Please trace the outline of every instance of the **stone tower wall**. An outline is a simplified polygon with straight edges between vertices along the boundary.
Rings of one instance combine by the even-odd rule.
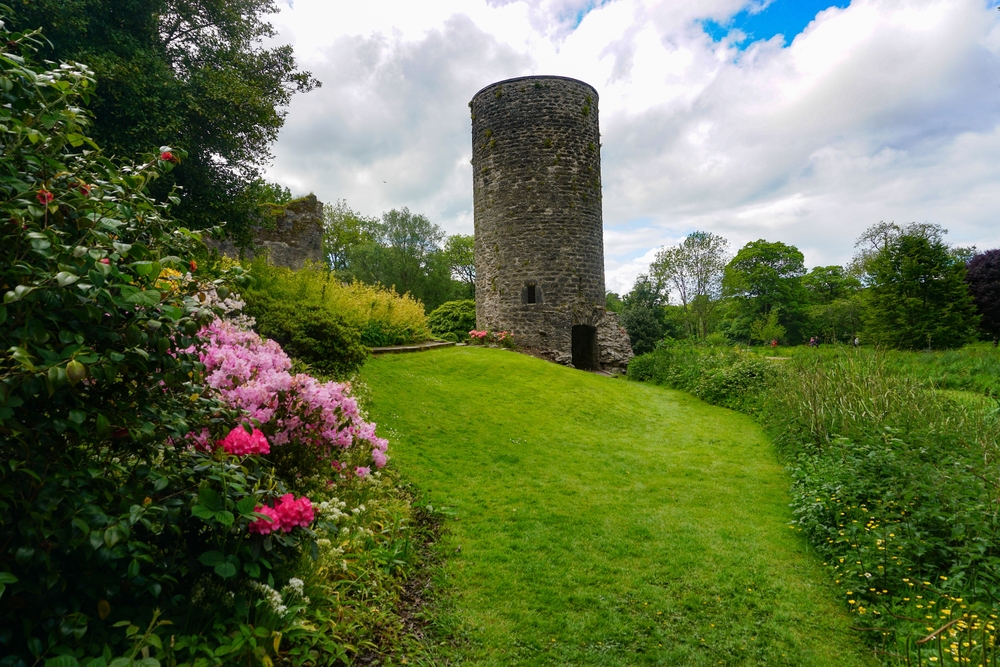
[[[477,327],[510,330],[519,344],[544,352],[556,361],[570,363],[572,325],[598,326],[603,318],[605,298],[598,100],[597,90],[582,82],[567,78],[543,76],[513,79],[492,84],[476,94],[471,103],[473,146]],[[530,285],[534,284],[536,303],[527,303]]]
[[[253,246],[243,250],[243,256],[249,259],[265,251],[271,264],[300,270],[307,262],[319,263],[323,262],[322,243],[323,221],[323,203],[312,194],[281,206],[274,205],[275,217],[273,227],[256,227],[252,229]],[[206,245],[218,250],[220,254],[235,258],[240,258],[240,249],[229,240],[219,241],[205,238]]]

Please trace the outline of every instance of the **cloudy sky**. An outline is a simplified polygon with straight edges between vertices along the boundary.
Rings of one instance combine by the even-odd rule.
[[[300,64],[322,81],[322,88],[294,98],[268,176],[301,194],[312,190],[324,202],[345,199],[354,210],[373,216],[402,205],[426,215],[449,233],[473,233],[470,124],[467,103],[479,88],[501,79],[532,74],[565,75],[591,83],[600,93],[607,288],[626,292],[660,246],[676,243],[693,230],[708,230],[729,238],[734,249],[757,238],[796,244],[805,254],[808,266],[847,262],[858,233],[879,220],[933,222],[948,228],[953,244],[1000,247],[1000,14],[997,0],[432,0],[279,0],[281,12],[273,18],[282,42],[293,44]]]

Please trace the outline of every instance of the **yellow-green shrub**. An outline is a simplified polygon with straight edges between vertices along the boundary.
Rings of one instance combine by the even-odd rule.
[[[267,297],[281,302],[320,307],[330,310],[350,326],[360,330],[362,344],[372,347],[409,343],[428,339],[430,335],[422,303],[408,294],[400,296],[390,289],[377,285],[369,285],[359,282],[343,283],[321,266],[311,266],[298,270],[271,266],[260,260],[250,263],[249,270],[255,286],[243,296],[251,307],[255,298]]]

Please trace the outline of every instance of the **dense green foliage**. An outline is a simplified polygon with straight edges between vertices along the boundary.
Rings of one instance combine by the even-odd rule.
[[[651,351],[661,337],[705,341],[714,336],[745,345],[762,344],[836,343],[871,344],[902,349],[959,347],[974,339],[980,323],[988,336],[1000,330],[996,313],[997,278],[993,250],[976,256],[973,249],[948,246],[943,239],[947,231],[936,225],[914,223],[904,226],[881,222],[866,230],[857,240],[857,254],[848,266],[816,266],[806,273],[801,252],[793,246],[761,239],[747,244],[727,263],[726,240],[706,232],[692,232],[681,244],[660,250],[650,267],[650,275],[639,275],[632,290],[621,299],[609,292],[606,308],[624,313],[630,303],[652,310],[660,332],[648,312],[623,318],[637,354]],[[967,276],[966,261],[972,273]]]
[[[193,429],[206,428],[214,435],[227,432],[239,417],[219,402],[201,397],[201,365],[189,349],[200,323],[216,316],[198,300],[162,286],[157,278],[168,266],[186,269],[193,238],[165,217],[166,207],[147,197],[146,187],[184,155],[170,150],[135,167],[121,168],[100,156],[86,135],[89,118],[79,107],[93,87],[93,77],[84,66],[64,66],[37,74],[11,52],[30,53],[32,38],[6,32],[0,63],[6,83],[0,173],[4,224],[0,229],[0,280],[6,293],[0,311],[0,343],[5,352],[0,367],[0,639],[4,665],[27,665],[68,651],[77,658],[132,646],[118,622],[148,624],[158,608],[185,633],[212,621],[207,608],[192,608],[185,597],[193,583],[235,563],[250,566],[256,578],[264,580],[296,554],[294,538],[273,545],[267,558],[248,541],[234,539],[230,531],[253,520],[258,495],[274,483],[253,461],[226,463],[189,447],[171,445]]]
[[[975,255],[968,264],[966,279],[969,285],[969,289],[981,318],[980,324],[984,332],[991,336],[995,347],[1000,343],[1000,248]]]
[[[428,325],[432,333],[438,336],[447,337],[456,341],[463,341],[469,339],[469,332],[476,328],[476,313],[475,300],[460,300],[447,302],[438,307],[428,315]]]
[[[412,213],[406,208],[385,212],[381,218],[363,216],[351,210],[343,200],[328,206],[324,210],[324,252],[331,269],[343,281],[357,280],[370,285],[381,285],[402,295],[407,293],[424,304],[428,312],[449,300],[474,299],[474,262],[471,237],[459,235],[446,238],[441,228],[422,215]]]
[[[866,267],[871,285],[866,294],[868,304],[865,320],[867,335],[880,344],[905,349],[938,349],[959,347],[974,340],[979,319],[965,280],[966,270],[964,261],[949,250],[937,229],[932,233],[918,233],[908,228],[895,235],[869,259]]]
[[[252,286],[243,293],[248,313],[257,318],[262,333],[294,347],[293,355],[318,368],[337,375],[348,375],[359,367],[365,356],[357,345],[376,347],[411,343],[426,340],[430,334],[424,312],[424,306],[409,295],[400,295],[388,289],[356,282],[344,283],[333,273],[318,267],[309,267],[296,271],[286,268],[270,266],[265,261],[255,261],[248,265]]]
[[[149,196],[148,186],[184,158],[184,151],[164,147],[139,165],[124,167],[102,157],[87,133],[90,117],[82,108],[95,81],[83,65],[62,65],[41,73],[23,63],[36,38],[2,31],[0,35],[4,105],[0,107],[0,208],[0,283],[4,295],[0,316],[0,666],[75,667],[247,664],[331,665],[398,654],[419,660],[426,650],[402,615],[404,586],[422,557],[422,543],[432,535],[419,525],[411,500],[392,475],[354,467],[375,461],[373,425],[363,423],[346,385],[322,385],[312,378],[262,366],[250,373],[246,363],[250,356],[291,365],[278,347],[232,328],[230,338],[250,337],[252,349],[209,342],[229,308],[227,280],[241,277],[238,266],[215,273],[211,284],[190,258],[198,239],[168,217],[167,207]],[[242,398],[270,406],[252,422],[221,393],[242,371],[260,381],[266,369],[275,391],[245,388]],[[299,497],[294,523],[272,532],[259,529],[265,507],[277,516],[278,505],[308,491],[317,505],[305,514]],[[327,451],[310,450],[300,434],[333,417],[341,428],[334,467]],[[218,440],[247,438],[256,425],[267,432],[275,451],[225,449]],[[207,380],[207,345],[231,364],[227,381]],[[363,435],[370,448],[347,446]],[[279,412],[284,423],[264,415]]]
[[[748,352],[724,352],[689,347],[679,351],[668,347],[634,361],[629,376],[690,390],[710,401],[735,407],[757,416],[781,449],[793,478],[793,507],[798,525],[831,566],[853,612],[887,632],[870,638],[890,644],[893,652],[905,652],[908,642],[967,613],[964,623],[978,633],[995,633],[984,626],[1000,591],[1000,527],[991,508],[995,502],[994,479],[1000,423],[995,405],[974,395],[930,390],[928,369],[938,369],[937,385],[947,384],[947,369],[962,366],[996,369],[1000,358],[991,347],[935,354],[886,354],[847,348],[820,352],[803,348],[784,361],[768,362]],[[733,391],[715,395],[702,389],[703,377],[721,373],[738,375],[747,363],[772,365],[759,382],[730,385]],[[971,390],[983,374],[967,373],[953,383]]]
[[[380,423],[401,433],[393,448],[398,469],[450,516],[438,550],[446,557],[437,580],[439,595],[427,611],[436,626],[452,631],[455,641],[437,645],[433,663],[494,666],[527,665],[759,665],[797,667],[874,665],[848,625],[852,624],[823,568],[800,535],[789,529],[788,482],[772,446],[750,419],[666,389],[586,373],[502,350],[454,347],[421,354],[385,355],[368,362],[361,375],[371,388],[371,412]]]
[[[368,355],[368,349],[362,342],[361,331],[350,324],[344,316],[322,305],[297,303],[276,299],[263,292],[248,293],[245,312],[256,320],[255,329],[262,335],[277,342],[291,355],[307,363],[318,371],[341,378],[348,378],[361,367]]]
[[[265,220],[261,202],[269,195],[258,187],[261,168],[271,157],[268,147],[276,138],[292,94],[319,85],[306,73],[297,71],[290,46],[262,46],[276,35],[272,26],[263,17],[278,10],[273,0],[13,0],[15,26],[22,30],[44,28],[41,56],[50,60],[86,62],[96,73],[98,83],[92,106],[95,116],[93,136],[109,154],[130,158],[165,143],[187,150],[188,157],[179,167],[151,187],[154,195],[162,198],[176,184],[181,201],[174,214],[194,229],[226,223],[226,232],[243,245],[249,242],[250,227]]]

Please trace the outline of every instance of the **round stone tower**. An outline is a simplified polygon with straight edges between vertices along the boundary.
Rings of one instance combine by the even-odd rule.
[[[529,76],[502,81],[483,88],[471,100],[473,150],[477,325],[480,329],[509,330],[518,344],[545,354],[554,360],[587,369],[616,365],[597,338],[603,320],[620,348],[621,333],[616,318],[605,316],[605,297],[598,91],[579,80],[554,76]]]

